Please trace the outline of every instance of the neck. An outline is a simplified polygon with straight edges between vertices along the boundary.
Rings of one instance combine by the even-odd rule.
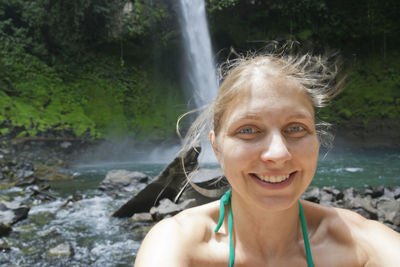
[[[299,239],[302,239],[301,230],[301,226],[299,216],[299,207],[297,201],[287,208],[283,210],[272,210],[265,207],[254,205],[247,205],[246,201],[240,198],[238,194],[233,193],[232,200],[232,209],[234,221],[233,225],[234,229],[235,246],[238,252],[242,251],[247,255],[250,251],[253,255],[257,254],[262,257],[281,257],[288,253],[288,251],[297,246]]]

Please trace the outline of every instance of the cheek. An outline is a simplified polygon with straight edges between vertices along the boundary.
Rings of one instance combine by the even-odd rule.
[[[319,151],[319,142],[317,137],[315,136],[310,136],[310,137],[303,140],[303,142],[299,143],[296,147],[295,152],[297,156],[303,163],[307,165],[315,171],[315,170],[317,163]]]
[[[251,146],[247,145],[240,144],[234,140],[230,138],[226,138],[220,143],[219,150],[219,161],[223,169],[234,169],[244,163],[244,159],[248,158],[252,154],[251,152],[253,148]]]

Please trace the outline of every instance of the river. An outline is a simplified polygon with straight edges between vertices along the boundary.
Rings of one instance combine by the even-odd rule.
[[[0,266],[132,266],[141,241],[152,224],[135,223],[127,219],[120,219],[112,218],[111,214],[131,196],[122,192],[116,196],[110,196],[97,189],[98,185],[110,169],[123,169],[140,171],[154,177],[165,167],[167,163],[150,163],[136,162],[113,162],[97,164],[81,164],[71,169],[64,171],[73,174],[74,179],[66,181],[51,182],[51,193],[58,198],[54,201],[32,203],[28,218],[13,226],[13,232],[7,237],[2,238],[1,242],[9,244],[10,250],[0,252]],[[371,185],[400,185],[400,151],[396,149],[334,149],[327,154],[321,152],[316,175],[311,185],[321,187],[327,185],[342,189],[350,187],[361,188]],[[49,255],[48,250],[62,243],[68,243],[73,247],[74,253],[71,257],[56,257]],[[2,192],[2,197],[20,200],[27,198],[23,188],[15,187]],[[66,207],[62,207],[73,194],[78,194],[82,196],[82,200],[69,203]],[[216,167],[215,163],[205,163],[203,167]]]

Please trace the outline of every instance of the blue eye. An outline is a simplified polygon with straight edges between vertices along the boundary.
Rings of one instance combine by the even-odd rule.
[[[307,127],[304,126],[300,124],[292,124],[294,125],[289,125],[288,127],[284,129],[284,133],[289,137],[293,137],[295,138],[302,137],[306,135],[308,134],[306,133],[310,133],[310,132]]]
[[[251,127],[243,127],[245,128],[241,128],[238,132],[240,134],[253,134],[257,132],[255,128]]]
[[[288,127],[287,132],[292,133],[300,132],[305,130],[302,126],[298,125],[296,125]]]

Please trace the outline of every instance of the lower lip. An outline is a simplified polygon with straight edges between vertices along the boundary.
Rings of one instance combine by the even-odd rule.
[[[261,180],[254,175],[252,174],[250,175],[254,181],[258,183],[261,186],[268,189],[277,190],[282,189],[287,187],[291,184],[294,179],[294,177],[297,172],[294,172],[289,175],[289,178],[281,182],[276,183],[272,183],[264,181]]]

